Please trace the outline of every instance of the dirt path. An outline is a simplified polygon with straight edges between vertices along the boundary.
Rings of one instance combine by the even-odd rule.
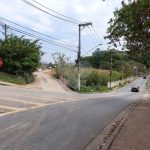
[[[25,85],[19,85],[11,83],[0,81],[0,85],[10,86],[22,88],[32,89],[36,89],[48,91],[55,92],[63,92],[61,93],[74,92],[72,91],[63,83],[59,80],[56,79],[51,76],[50,75],[50,71],[52,70],[46,70],[44,71],[40,71],[34,72],[34,75],[36,75],[35,80],[33,83]]]
[[[38,71],[33,74],[36,75],[35,80],[32,84],[28,84],[25,86],[23,87],[27,88],[38,89],[54,92],[61,92],[65,93],[72,90],[70,90],[70,89],[66,87],[63,83],[56,79],[55,79],[49,75],[49,72],[52,70],[47,70],[43,71]]]

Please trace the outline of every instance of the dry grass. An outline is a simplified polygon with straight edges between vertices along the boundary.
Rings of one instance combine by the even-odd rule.
[[[49,73],[48,71],[48,75],[51,75],[52,76],[56,74],[56,69],[51,69]]]
[[[81,68],[80,70],[81,74],[87,73],[91,73],[92,71],[96,71],[100,74],[109,74],[109,70],[96,69],[90,68]],[[55,75],[56,74],[56,70],[54,69],[53,69],[47,74],[51,75]],[[71,73],[69,69],[69,71],[65,70],[64,70],[63,74],[70,74]],[[74,71],[74,74],[77,74],[77,67]]]
[[[97,69],[91,69],[95,71],[96,71],[100,74],[109,74],[109,70],[105,70]]]

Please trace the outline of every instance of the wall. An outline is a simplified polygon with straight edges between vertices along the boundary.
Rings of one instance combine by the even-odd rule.
[[[118,85],[122,83],[122,80],[117,80],[119,81],[112,81],[111,83],[111,87],[117,86]],[[133,81],[135,79],[131,77],[132,78],[127,78],[123,80],[123,83],[129,81]],[[110,82],[109,83],[108,81],[107,86],[110,87]]]

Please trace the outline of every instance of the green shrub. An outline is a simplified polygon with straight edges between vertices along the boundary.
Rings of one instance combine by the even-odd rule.
[[[95,85],[91,86],[87,86],[81,85],[80,88],[80,92],[77,88],[75,91],[82,93],[88,93],[97,92],[101,92],[108,91],[108,87],[106,86],[102,86],[98,85],[94,86]]]
[[[100,85],[107,86],[107,82],[109,82],[109,75],[107,74],[100,74],[100,76],[101,80]]]
[[[87,77],[86,85],[88,86],[99,85],[101,81],[101,79],[99,73],[96,71],[92,71],[91,75],[89,75],[88,79]]]
[[[122,74],[116,71],[113,71],[112,74],[112,80],[115,81],[120,80],[122,75],[120,75]]]

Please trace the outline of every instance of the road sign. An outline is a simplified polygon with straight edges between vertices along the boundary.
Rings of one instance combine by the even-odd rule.
[[[0,68],[3,64],[3,61],[0,57]]]

